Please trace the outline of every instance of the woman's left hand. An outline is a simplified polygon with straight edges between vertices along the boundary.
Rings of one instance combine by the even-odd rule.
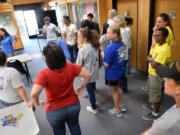
[[[84,89],[84,88],[81,87],[79,88],[75,91],[76,95],[80,96],[82,93]]]
[[[40,107],[45,109],[51,106],[50,105],[49,103],[45,101],[41,101],[39,104],[39,108]]]

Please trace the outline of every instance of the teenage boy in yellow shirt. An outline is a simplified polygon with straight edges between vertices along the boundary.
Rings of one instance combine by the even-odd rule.
[[[145,105],[142,107],[148,109],[153,110],[145,116],[143,116],[143,119],[147,120],[151,120],[155,119],[159,117],[159,113],[158,113],[162,96],[163,79],[158,76],[155,71],[157,66],[162,65],[167,65],[170,63],[171,57],[171,51],[170,46],[166,43],[166,39],[168,35],[168,30],[165,28],[160,28],[155,32],[154,37],[156,41],[156,44],[154,48],[151,48],[150,53],[147,57],[147,61],[149,62],[148,73],[149,73],[148,78],[148,87],[147,85],[149,92],[149,100],[153,103],[150,105]]]

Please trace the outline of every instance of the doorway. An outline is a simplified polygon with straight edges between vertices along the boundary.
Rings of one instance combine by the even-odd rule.
[[[164,0],[156,0],[155,3],[155,15],[154,13],[155,18],[159,15],[157,14],[163,13],[167,13],[169,16],[171,12],[175,12],[175,16],[172,18],[171,19],[171,24],[173,28],[173,33],[175,38],[174,39],[174,44],[172,48],[172,62],[177,61],[175,60],[180,60],[180,38],[176,38],[180,35],[180,28],[179,30],[180,22],[180,7],[179,9],[180,1],[178,0],[170,0],[172,1]]]
[[[135,69],[137,66],[137,56],[136,58],[137,54],[137,28],[138,12],[138,0],[116,0],[117,4],[116,3],[117,11],[118,13],[124,16],[128,16],[132,18],[133,20],[133,24],[134,25],[130,26],[132,31],[132,47],[131,60],[131,64]]]

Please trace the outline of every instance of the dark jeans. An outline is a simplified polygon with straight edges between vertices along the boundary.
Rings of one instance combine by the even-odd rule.
[[[122,92],[127,92],[127,79],[126,74],[125,76],[126,70],[123,76],[120,81],[120,88],[124,91]],[[127,59],[125,62],[125,65],[127,65]]]
[[[126,74],[129,75],[130,75],[131,66],[130,62],[131,64],[130,57],[130,56],[132,52],[132,48],[128,49],[128,58],[126,66]]]
[[[46,113],[47,120],[48,120],[50,124],[53,129],[55,135],[64,135],[66,134],[65,123],[67,124],[70,130],[71,134],[72,135],[81,135],[81,131],[79,123],[80,104],[79,102],[77,103],[72,105],[64,108],[62,108],[55,110],[50,111]]]
[[[125,74],[124,74],[120,81],[120,88],[124,91],[122,92],[127,92],[127,78]]]
[[[67,45],[70,56],[71,62],[74,63],[76,62],[78,52],[78,48],[77,43],[76,45],[72,45],[71,47],[71,45]]]
[[[92,109],[96,109],[97,108],[96,104],[96,100],[94,90],[95,83],[88,83],[86,86],[86,91],[87,89],[89,99]]]

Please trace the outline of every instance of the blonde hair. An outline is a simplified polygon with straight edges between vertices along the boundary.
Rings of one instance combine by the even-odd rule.
[[[111,39],[111,41],[116,42],[122,42],[122,39],[120,29],[118,26],[112,25],[113,26],[109,26],[109,28],[113,34],[117,34],[117,36],[113,39]]]
[[[117,11],[114,9],[110,9],[112,10],[108,10],[110,11],[108,12],[113,19],[117,14]]]
[[[113,20],[117,22],[119,27],[124,27],[126,23],[125,21],[125,17],[122,16],[122,15],[118,15],[114,17]]]

